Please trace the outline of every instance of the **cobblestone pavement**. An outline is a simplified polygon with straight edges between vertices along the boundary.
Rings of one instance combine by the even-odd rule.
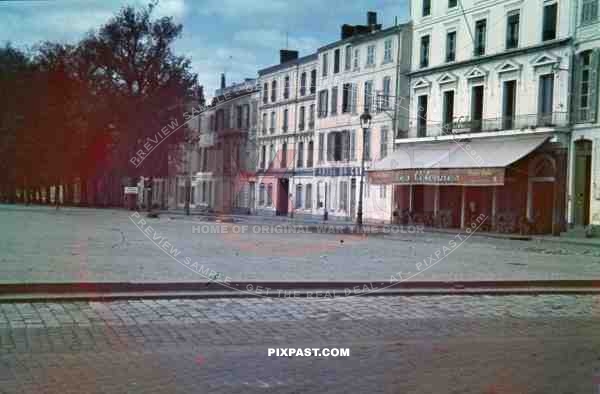
[[[594,377],[600,370],[600,296],[542,296],[466,297],[462,296],[341,298],[331,300],[271,299],[170,300],[97,302],[0,304],[0,393],[338,393],[595,393]],[[267,349],[282,348],[350,348],[350,357],[267,357]]]
[[[388,280],[400,271],[406,279],[408,272],[416,273],[416,264],[424,265],[454,242],[458,245],[440,261],[410,280],[587,279],[600,277],[600,248],[589,246],[565,245],[553,242],[521,241],[472,237],[461,244],[454,235],[438,234],[399,234],[364,238],[352,235],[334,234],[270,234],[249,232],[242,234],[233,234],[229,223],[229,234],[194,234],[192,228],[204,222],[182,218],[174,220],[164,216],[159,219],[145,219],[155,232],[143,233],[129,217],[129,212],[116,210],[25,208],[0,206],[0,282],[157,281],[196,281],[205,279],[172,259],[156,245],[164,237],[180,252],[179,261],[187,257],[234,280],[247,281],[311,280],[346,281],[375,281]],[[220,224],[210,223],[211,228],[221,231]]]

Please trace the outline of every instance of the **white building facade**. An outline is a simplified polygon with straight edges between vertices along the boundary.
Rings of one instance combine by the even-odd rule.
[[[395,156],[374,165],[377,172],[371,178],[373,182],[395,185],[393,207],[400,221],[443,227],[467,227],[475,217],[486,217],[483,228],[506,232],[560,233],[566,229],[566,184],[570,130],[570,73],[572,59],[570,1],[521,0],[442,0],[413,0],[411,4],[413,33],[409,128],[396,141]]]
[[[204,109],[198,119],[199,136],[196,152],[197,157],[192,182],[194,206],[199,209],[223,213],[252,213],[255,206],[256,141],[258,122],[258,103],[260,95],[255,79],[247,79],[243,82],[222,87],[216,91],[211,105]]]
[[[263,215],[293,216],[296,209],[301,206],[310,206],[312,189],[307,180],[312,179],[315,119],[315,101],[317,66],[315,54],[299,58],[297,51],[284,50],[280,51],[280,64],[259,71],[258,83],[261,88],[261,97],[259,107],[259,128],[256,140],[257,155],[256,192],[256,213]]]
[[[365,153],[365,168],[369,168],[372,162],[385,157],[393,151],[395,135],[399,129],[407,128],[409,86],[406,74],[410,68],[410,25],[400,25],[382,30],[376,19],[376,13],[369,12],[366,25],[342,26],[341,40],[318,49],[316,130],[315,135],[315,159],[314,177],[311,182],[313,200],[309,207],[303,206],[297,209],[305,214],[332,220],[356,220],[360,197],[361,158]],[[363,221],[368,222],[392,222],[392,187],[385,185],[371,186],[365,176],[363,191]],[[372,117],[371,125],[363,139],[360,117],[367,110]]]
[[[573,39],[573,58],[572,119],[573,123],[569,165],[568,216],[571,227],[577,232],[583,230],[586,226],[591,225],[596,229],[600,224],[600,119],[598,115],[600,81],[598,75],[600,68],[600,21],[599,14],[600,0],[572,0],[571,5],[571,20]]]

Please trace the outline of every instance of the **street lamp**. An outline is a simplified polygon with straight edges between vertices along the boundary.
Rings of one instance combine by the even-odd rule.
[[[362,229],[363,221],[363,198],[364,168],[366,149],[366,138],[367,130],[370,129],[372,118],[367,108],[364,112],[360,117],[360,121],[363,133],[362,136],[362,146],[361,165],[360,180],[359,193],[359,197],[357,215],[357,225],[359,229]]]

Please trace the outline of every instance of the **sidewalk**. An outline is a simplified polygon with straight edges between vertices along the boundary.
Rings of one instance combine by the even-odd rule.
[[[297,218],[293,218],[282,216],[266,216],[237,214],[197,213],[191,212],[190,217],[197,218],[203,221],[222,223],[240,223],[252,225],[273,224],[277,224],[291,226],[308,226],[308,230],[316,232],[320,230],[314,226],[326,226],[354,228],[355,223],[349,220],[344,220],[336,219],[332,220]],[[505,233],[487,232],[480,230],[472,234],[475,236],[510,240],[531,241],[529,240],[556,243],[596,247],[600,247],[600,238],[585,238],[561,237],[546,235],[525,235]],[[369,228],[369,233],[373,235],[394,235],[393,228],[412,227],[409,225],[397,225],[365,222],[364,226]],[[452,235],[464,233],[465,229],[425,227],[411,226],[416,227],[425,233],[442,234]],[[161,215],[170,215],[174,219],[185,216],[185,212],[181,210],[160,211]]]

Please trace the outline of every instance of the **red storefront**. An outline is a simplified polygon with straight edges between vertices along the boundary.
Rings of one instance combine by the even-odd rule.
[[[550,141],[552,136],[548,134],[530,134],[525,136],[482,138],[467,140],[449,140],[431,143],[417,143],[398,147],[394,153],[376,164],[368,172],[369,184],[394,184],[393,209],[397,222],[422,224],[433,227],[462,228],[470,226],[478,218],[486,218],[480,227],[487,231],[533,233],[558,233],[564,229],[565,201],[566,151],[560,144]]]

